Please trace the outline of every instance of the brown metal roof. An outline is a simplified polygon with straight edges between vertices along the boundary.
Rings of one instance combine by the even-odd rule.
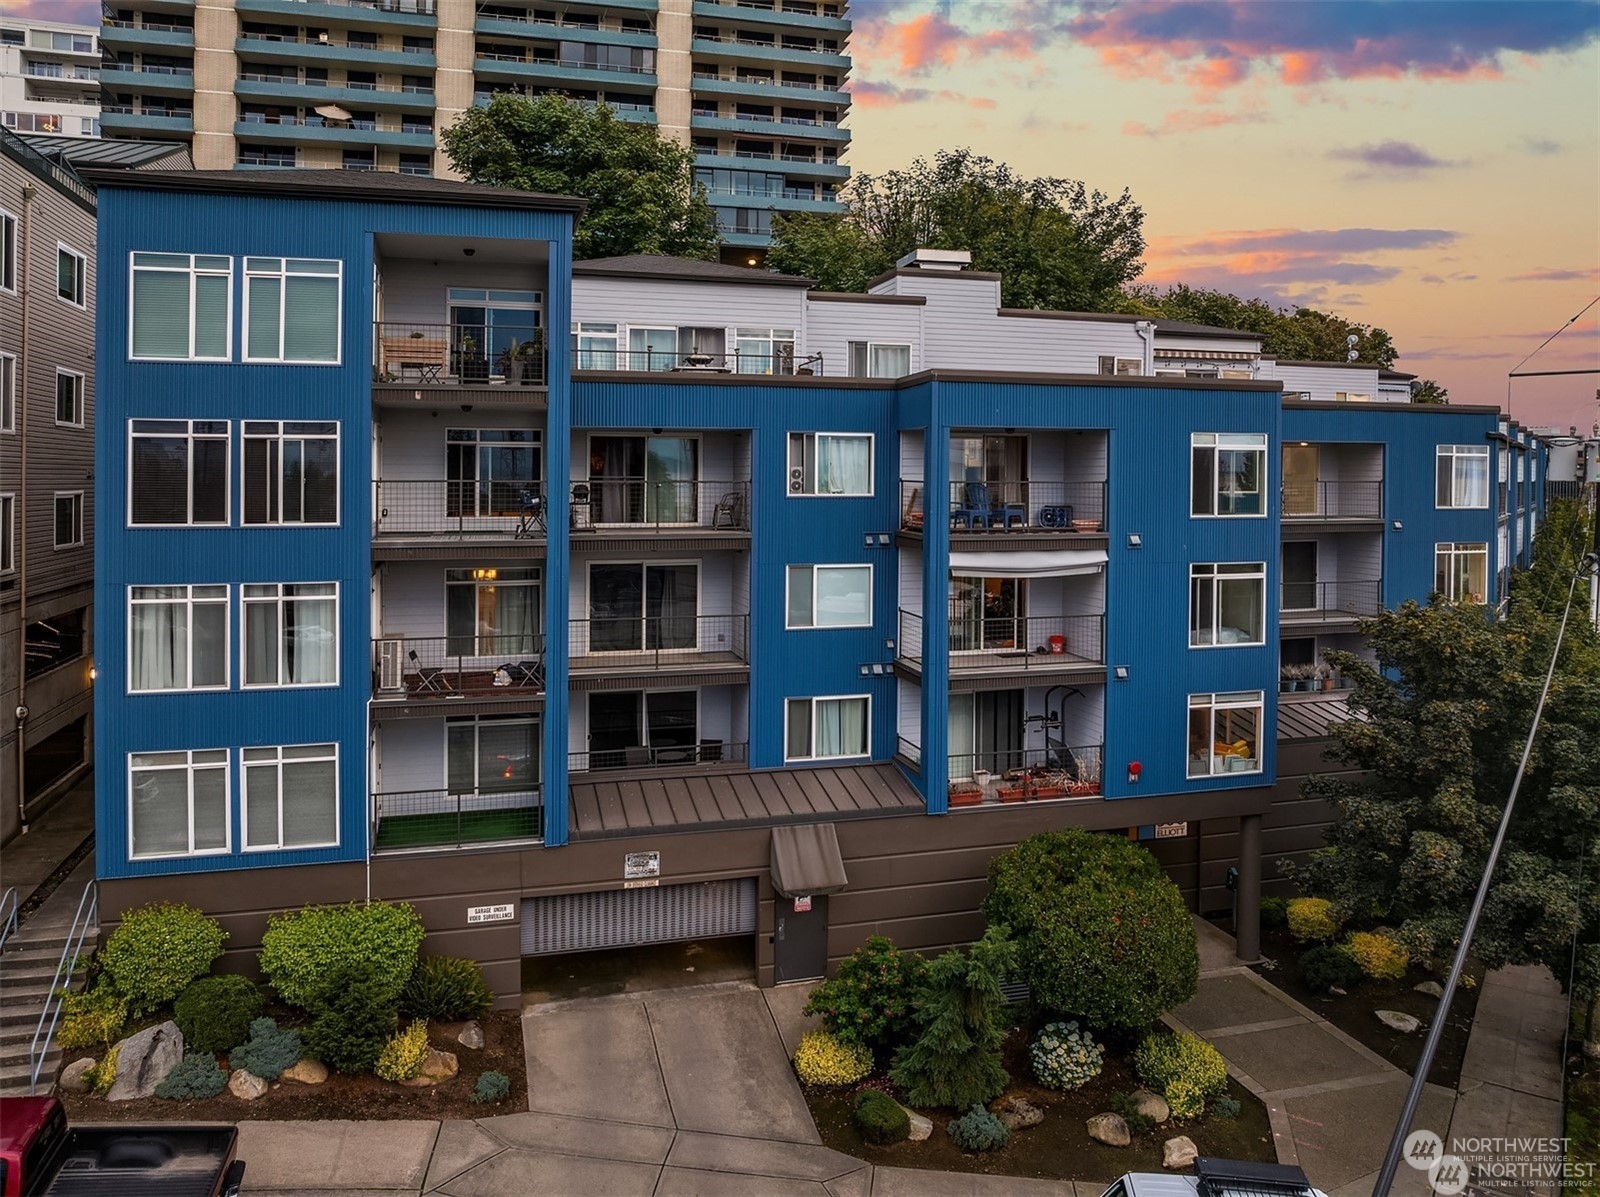
[[[925,809],[922,798],[895,765],[875,764],[851,767],[728,772],[636,773],[570,783],[570,836],[576,840],[632,835],[644,831],[662,832],[691,831],[754,825],[760,826],[850,818],[919,813]]]

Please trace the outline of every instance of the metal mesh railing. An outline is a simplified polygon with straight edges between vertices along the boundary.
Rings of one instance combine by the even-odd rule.
[[[819,376],[824,374],[823,357],[820,353],[798,358],[792,350],[768,353],[655,350],[631,350],[575,347],[573,353],[573,369],[583,371],[660,372],[691,372],[761,376],[780,375]]]
[[[545,692],[544,641],[542,632],[510,634],[476,633],[453,637],[387,637],[373,640],[373,693],[377,699],[446,699],[467,697],[532,695]]]
[[[1106,483],[1102,482],[1022,481],[1004,482],[958,481],[950,483],[949,519],[953,529],[982,532],[1031,531],[1104,533]],[[903,504],[903,510],[910,510],[909,498]]]
[[[747,744],[716,739],[700,739],[682,744],[637,746],[569,753],[569,771],[573,773],[636,769],[665,769],[714,764],[743,763],[747,760]]]
[[[949,793],[951,805],[984,805],[1059,798],[1098,797],[1102,791],[1102,745],[1096,744],[1079,746],[1053,745],[1042,748],[986,751],[952,755],[949,759]]]
[[[569,660],[572,671],[608,671],[651,670],[677,666],[749,663],[748,615],[733,615],[644,617],[636,615],[621,615],[570,621],[569,630]]]
[[[543,385],[547,375],[544,333],[533,322],[535,314],[529,311],[527,324],[496,323],[492,326],[466,323],[424,324],[383,321],[374,323],[373,367],[374,381],[431,385]]]
[[[971,612],[958,602],[950,607],[949,640],[952,668],[974,667],[987,668],[1003,667],[1023,669],[1058,668],[1067,663],[1100,664],[1104,662],[1103,641],[1103,615],[1018,617]]]
[[[374,483],[374,535],[503,536],[518,539],[542,537],[546,531],[542,484],[536,481],[452,480],[379,480]]]
[[[598,479],[571,484],[572,528],[577,531],[612,527],[643,531],[669,531],[690,527],[749,531],[749,482],[705,479],[666,481],[632,478]]]
[[[1379,580],[1354,580],[1321,582],[1281,582],[1280,612],[1285,619],[1314,618],[1330,615],[1344,616],[1377,614],[1381,603]]]
[[[473,844],[542,839],[544,833],[542,796],[536,783],[522,787],[466,793],[438,790],[372,793],[371,822],[372,847],[375,852],[465,846]]]
[[[1282,515],[1285,520],[1316,518],[1381,518],[1383,484],[1379,481],[1311,481],[1297,482],[1285,481],[1282,487]]]

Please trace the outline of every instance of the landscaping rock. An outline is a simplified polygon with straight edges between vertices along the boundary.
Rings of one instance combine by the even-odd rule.
[[[1086,1125],[1090,1138],[1103,1144],[1115,1147],[1128,1147],[1131,1142],[1131,1136],[1125,1120],[1117,1114],[1108,1112],[1095,1115],[1087,1120]]]
[[[1030,1128],[1041,1124],[1044,1120],[1044,1112],[1021,1096],[1014,1096],[1000,1099],[991,1109],[1011,1131]]]
[[[1188,1136],[1178,1136],[1165,1141],[1163,1148],[1163,1167],[1170,1169],[1188,1168],[1194,1164],[1198,1156],[1197,1145]]]
[[[1348,991],[1347,990],[1338,986],[1329,986],[1329,994],[1336,996],[1348,996]]]
[[[484,1034],[479,1024],[475,1021],[469,1021],[463,1028],[457,1036],[458,1043],[462,1046],[474,1050],[481,1049],[484,1045]]]
[[[231,1074],[228,1084],[228,1089],[234,1096],[246,1101],[256,1100],[267,1093],[269,1087],[267,1080],[239,1068]]]
[[[1413,986],[1414,991],[1437,999],[1443,997],[1443,988],[1437,981],[1427,980]]]
[[[116,1076],[107,1097],[107,1101],[125,1101],[153,1096],[156,1087],[182,1059],[184,1054],[184,1038],[174,1021],[170,1020],[141,1031],[120,1041],[117,1045]]]
[[[419,1075],[401,1083],[410,1087],[427,1087],[454,1077],[458,1071],[458,1060],[454,1053],[440,1051],[430,1046]]]
[[[933,1125],[931,1120],[902,1105],[908,1117],[910,1126],[908,1141],[915,1142],[922,1142],[928,1140],[932,1133]]]
[[[1400,1033],[1409,1034],[1416,1032],[1422,1026],[1418,1018],[1405,1013],[1396,1011],[1379,1009],[1375,1013],[1378,1019],[1387,1027]]]
[[[64,1092],[81,1093],[88,1091],[89,1085],[84,1075],[95,1066],[96,1062],[93,1058],[81,1058],[65,1066],[57,1083]]]
[[[307,1058],[297,1061],[295,1065],[283,1072],[280,1079],[307,1085],[319,1085],[328,1081],[329,1069],[319,1061]]]
[[[1170,1106],[1163,1097],[1147,1090],[1138,1090],[1132,1096],[1135,1113],[1156,1123],[1165,1123],[1171,1116]]]

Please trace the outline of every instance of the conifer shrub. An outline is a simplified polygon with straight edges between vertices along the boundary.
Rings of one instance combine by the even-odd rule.
[[[477,1104],[493,1104],[505,1099],[510,1093],[510,1080],[506,1075],[497,1071],[491,1070],[480,1074],[469,1100]]]
[[[154,1092],[157,1097],[169,1100],[184,1100],[205,1099],[218,1096],[227,1088],[228,1074],[219,1067],[215,1056],[209,1051],[188,1052],[156,1087]]]
[[[1000,1048],[1006,1033],[1005,1000],[999,985],[1015,969],[1016,951],[1002,927],[990,927],[982,939],[967,950],[949,950],[932,962],[917,999],[918,1038],[898,1053],[890,1070],[891,1079],[905,1092],[909,1104],[920,1107],[935,1106],[959,1109],[989,1101],[1003,1090],[1009,1078],[1002,1064]]]
[[[420,1074],[428,1052],[427,1025],[425,1021],[415,1020],[390,1038],[383,1046],[374,1069],[378,1078],[398,1082],[411,1080]]]
[[[1343,947],[1329,945],[1318,945],[1302,953],[1298,959],[1301,975],[1308,987],[1318,991],[1326,991],[1333,988],[1348,989],[1360,981],[1362,974],[1362,968]]]
[[[438,1021],[462,1021],[480,1017],[493,1006],[494,996],[476,963],[470,959],[449,957],[423,957],[418,959],[400,995],[399,1010],[403,1016]]]
[[[952,1139],[960,1149],[966,1152],[979,1153],[1003,1148],[1009,1141],[1011,1131],[997,1116],[980,1105],[973,1105],[966,1114],[949,1122],[947,1130]]]
[[[300,1032],[294,1029],[281,1029],[272,1018],[262,1017],[251,1021],[247,1041],[231,1050],[228,1063],[235,1069],[241,1069],[268,1081],[275,1080],[286,1070],[292,1067],[300,1058],[302,1043]]]
[[[264,999],[258,987],[246,977],[232,974],[199,978],[187,986],[174,1003],[174,1019],[184,1036],[186,1048],[213,1053],[226,1053],[245,1042],[248,1037],[251,1023],[263,1013]]]
[[[886,1094],[874,1089],[864,1089],[857,1093],[853,1105],[853,1116],[856,1124],[867,1141],[878,1144],[891,1144],[905,1140],[910,1134],[909,1116],[903,1107]]]
[[[331,989],[319,1003],[306,1037],[307,1046],[314,1056],[336,1071],[344,1073],[372,1072],[389,1037],[394,1033],[398,1019],[395,994],[387,977],[376,976],[360,965],[342,967],[333,974]]]

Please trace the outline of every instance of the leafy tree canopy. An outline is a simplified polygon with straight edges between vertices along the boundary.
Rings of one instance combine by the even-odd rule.
[[[1126,191],[1113,199],[1079,181],[1055,177],[1025,178],[1006,165],[964,149],[939,151],[931,162],[918,157],[909,167],[877,175],[858,173],[842,194],[849,211],[841,216],[800,214],[776,216],[768,265],[781,272],[814,278],[827,290],[859,291],[908,252],[919,247],[971,250],[974,269],[1002,274],[1002,304],[1006,307],[1093,311],[1108,310],[1141,269],[1143,211]]]
[[[589,202],[574,235],[574,257],[580,259],[636,254],[661,254],[715,260],[719,242],[714,216],[704,191],[695,184],[693,151],[659,135],[653,126],[618,119],[608,106],[585,107],[556,96],[529,98],[500,93],[485,107],[470,108],[441,137],[453,167],[475,183],[578,196]]]
[[[1448,389],[1433,379],[1423,379],[1412,383],[1411,390],[1411,402],[1419,404],[1430,404],[1439,405],[1448,404]]]
[[[1263,353],[1285,360],[1318,361],[1345,361],[1350,347],[1348,337],[1355,334],[1358,361],[1391,368],[1399,355],[1388,332],[1384,329],[1349,321],[1339,316],[1304,307],[1278,308],[1258,298],[1246,300],[1226,292],[1177,284],[1161,292],[1148,285],[1129,288],[1119,311],[1258,333],[1263,339]],[[1440,399],[1424,401],[1442,402],[1443,389],[1439,387]]]

